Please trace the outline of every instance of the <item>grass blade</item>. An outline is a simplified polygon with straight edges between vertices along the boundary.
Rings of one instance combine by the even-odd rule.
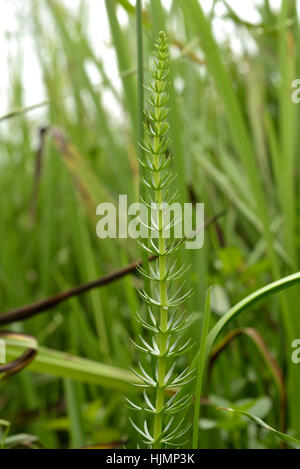
[[[300,449],[300,441],[293,437],[279,431],[273,428],[267,424],[261,419],[253,414],[245,411],[233,409],[231,408],[220,408],[220,410],[223,410],[237,414],[243,415],[244,416],[251,420],[260,426],[272,432],[273,434],[281,439],[293,447],[297,449]]]
[[[208,334],[210,318],[210,288],[207,293],[205,307],[202,329],[201,337],[200,348],[197,367],[197,376],[195,392],[194,420],[193,429],[193,449],[198,449],[199,420],[200,414],[200,402],[202,389],[202,385],[205,365],[206,351],[206,343]]]

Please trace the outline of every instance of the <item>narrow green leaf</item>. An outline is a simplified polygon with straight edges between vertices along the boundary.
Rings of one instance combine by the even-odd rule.
[[[208,337],[207,344],[207,353],[209,353],[216,339],[226,325],[228,325],[231,321],[234,318],[242,312],[247,310],[251,307],[261,302],[269,296],[278,293],[299,283],[300,283],[300,272],[298,272],[271,283],[259,289],[242,300],[237,304],[230,309],[217,323],[210,332]]]
[[[218,408],[222,410],[223,410],[237,414],[243,415],[244,416],[251,420],[260,426],[270,431],[275,435],[293,447],[297,449],[300,449],[300,441],[295,438],[290,436],[275,429],[267,424],[262,420],[258,417],[251,413],[245,411],[233,409],[231,408]]]
[[[202,328],[200,348],[197,369],[197,377],[195,395],[194,417],[193,434],[193,449],[198,449],[199,418],[200,416],[200,403],[202,388],[203,377],[205,365],[207,335],[208,335],[210,316],[210,288],[207,292],[203,322]]]

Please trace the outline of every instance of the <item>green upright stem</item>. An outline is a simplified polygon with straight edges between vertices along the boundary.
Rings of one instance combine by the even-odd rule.
[[[167,341],[167,334],[163,332],[160,332],[158,341],[161,355],[158,359],[158,384],[156,392],[156,412],[154,420],[154,440],[156,441],[162,433],[162,427],[163,421],[161,413],[164,405],[164,385],[166,369],[166,360],[165,356]],[[164,279],[166,275],[166,256],[160,256],[159,259],[160,287],[160,299],[161,303],[160,312],[160,327],[162,331],[167,330],[168,314],[167,285]],[[160,252],[164,252],[165,248],[165,241],[160,232],[159,243]],[[154,445],[155,450],[156,449],[160,448],[160,443]],[[160,228],[161,224],[159,224]]]
[[[162,332],[167,330],[168,316],[168,299],[167,295],[166,268],[165,243],[165,239],[163,236],[163,227],[164,223],[163,216],[163,192],[160,190],[155,193],[155,201],[159,208],[158,214],[159,240],[158,244],[159,246],[159,278],[160,304],[160,328]],[[159,334],[158,340],[160,352],[160,356],[158,358],[158,375],[156,395],[156,411],[154,419],[154,440],[157,441],[162,432],[163,420],[162,411],[164,404],[164,385],[166,369],[166,360],[165,355],[167,343],[167,334],[163,332]],[[154,176],[155,183],[159,186],[160,178],[160,173],[156,173]],[[162,444],[154,442],[153,449],[160,449]],[[154,137],[154,148],[157,148],[159,144],[159,139]],[[159,157],[155,156],[155,164],[159,165]]]

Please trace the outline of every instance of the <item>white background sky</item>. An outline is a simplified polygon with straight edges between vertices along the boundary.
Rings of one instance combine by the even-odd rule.
[[[25,105],[28,106],[43,101],[45,97],[44,92],[39,65],[35,53],[35,48],[30,33],[29,28],[23,28],[20,32],[17,12],[21,10],[24,15],[24,8],[30,7],[30,0],[0,0],[0,116],[10,111],[8,101],[10,81],[8,62],[9,57],[13,62],[16,57],[19,49],[23,58],[23,68],[22,73],[25,91]],[[85,0],[89,11],[89,32],[92,45],[98,56],[101,56],[105,63],[110,63],[110,77],[117,80],[117,71],[116,66],[111,66],[114,61],[114,55],[109,45],[110,36],[104,0]],[[255,22],[257,18],[255,6],[260,0],[228,0],[228,2],[235,10],[239,16],[249,21]],[[70,8],[76,10],[79,4],[79,0],[59,0]],[[211,0],[200,0],[205,9],[209,9],[212,2]],[[126,15],[120,8],[119,15],[119,21],[126,21]],[[279,6],[281,0],[271,0],[272,5]],[[170,4],[171,0],[163,0],[163,3],[167,8]],[[218,26],[218,31],[225,27],[223,23]],[[22,36],[22,40],[17,40],[20,33]],[[11,38],[8,42],[7,38],[8,34]],[[95,76],[95,83],[99,82]]]

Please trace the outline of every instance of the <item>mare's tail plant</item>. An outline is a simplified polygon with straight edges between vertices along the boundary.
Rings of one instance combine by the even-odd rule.
[[[167,37],[164,32],[160,32],[155,48],[153,64],[151,71],[152,81],[148,88],[150,92],[148,100],[150,108],[146,113],[146,137],[141,144],[146,157],[140,163],[144,166],[146,175],[140,179],[146,190],[146,200],[141,200],[151,211],[152,215],[149,230],[156,230],[156,237],[152,236],[147,244],[139,241],[140,246],[148,253],[156,255],[157,259],[147,271],[140,269],[143,276],[151,280],[151,291],[141,290],[140,294],[147,306],[148,320],[138,313],[137,318],[148,334],[148,341],[141,335],[139,344],[135,344],[138,350],[147,354],[150,371],[146,371],[145,367],[139,362],[139,372],[134,371],[143,383],[145,404],[141,406],[128,402],[133,409],[145,412],[146,418],[142,429],[132,422],[135,428],[143,438],[142,442],[155,449],[183,444],[182,439],[188,427],[183,427],[183,422],[174,415],[184,409],[190,403],[190,396],[178,394],[181,387],[193,379],[193,374],[188,368],[176,374],[176,357],[186,352],[190,345],[189,339],[185,344],[181,340],[182,331],[188,327],[192,319],[187,317],[177,309],[190,293],[181,294],[182,286],[174,293],[174,284],[185,272],[184,266],[177,268],[172,256],[182,245],[183,241],[170,240],[170,233],[178,223],[183,222],[174,216],[172,220],[166,216],[166,209],[174,200],[174,196],[170,196],[170,187],[175,178],[171,169],[172,157],[168,151],[169,139],[168,135],[169,127],[167,120],[169,110],[167,106],[169,99],[168,89],[169,85],[168,79],[170,60]],[[173,395],[166,395],[166,388],[175,390]]]

